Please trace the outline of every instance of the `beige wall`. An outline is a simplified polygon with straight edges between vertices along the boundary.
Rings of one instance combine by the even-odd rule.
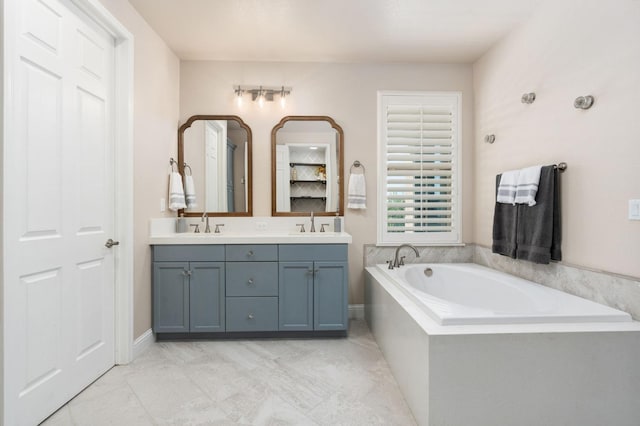
[[[195,114],[232,114],[240,116],[251,128],[253,133],[253,192],[255,216],[269,216],[271,209],[270,134],[273,127],[285,115],[329,115],[343,128],[345,135],[345,170],[357,159],[365,165],[367,184],[367,211],[346,210],[345,230],[353,235],[353,243],[349,248],[350,266],[350,304],[363,303],[363,244],[376,243],[376,184],[377,90],[410,90],[461,91],[463,95],[463,201],[466,207],[463,213],[463,236],[465,242],[472,242],[472,149],[471,142],[473,133],[472,104],[472,71],[470,65],[334,64],[312,63],[250,63],[199,61],[182,61],[180,72],[180,122]],[[280,108],[279,102],[267,103],[262,110],[246,96],[242,107],[238,107],[234,100],[233,86],[238,85],[282,85],[294,87],[285,109]]]
[[[148,222],[151,217],[173,216],[170,213],[160,213],[160,198],[167,198],[167,177],[169,157],[176,157],[179,96],[179,60],[175,55],[139,15],[127,0],[100,0],[104,5],[135,37],[134,80],[134,276],[134,336],[138,337],[151,327],[151,256],[148,244]]]
[[[640,127],[638,99],[640,88],[640,1],[622,0],[612,2],[569,0],[544,4],[529,21],[483,56],[473,67],[475,99],[475,158],[474,191],[475,197],[474,242],[490,246],[494,200],[494,176],[501,171],[535,164],[568,163],[568,169],[562,176],[563,240],[564,263],[572,264],[636,277],[640,277],[640,221],[627,220],[628,199],[640,197]],[[588,94],[595,96],[595,105],[587,111],[573,109],[575,97]],[[521,94],[536,91],[537,99],[532,105],[520,103]],[[496,134],[496,142],[492,145],[483,143],[484,134]]]

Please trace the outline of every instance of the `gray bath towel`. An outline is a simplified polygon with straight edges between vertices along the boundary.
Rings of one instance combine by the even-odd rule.
[[[560,204],[558,170],[553,166],[544,166],[541,170],[538,190],[536,196],[536,206],[518,205],[516,225],[516,258],[534,262],[548,264],[550,260],[561,260],[561,237],[560,214]]]
[[[516,258],[517,242],[516,238],[517,224],[517,211],[518,205],[515,205],[496,202],[494,211],[492,252],[511,257]],[[498,193],[498,189],[500,184],[501,176],[500,174],[496,176],[496,196]]]

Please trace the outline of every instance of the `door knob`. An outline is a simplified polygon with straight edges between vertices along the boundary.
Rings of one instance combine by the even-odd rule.
[[[118,242],[120,241],[114,241],[114,240],[110,238],[106,241],[105,246],[105,247],[110,248],[113,246],[121,244]]]

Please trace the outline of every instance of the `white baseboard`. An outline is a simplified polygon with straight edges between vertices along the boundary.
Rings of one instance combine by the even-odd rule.
[[[352,319],[361,320],[365,318],[364,305],[365,304],[352,304],[348,306],[349,318]]]
[[[153,334],[152,329],[149,329],[146,331],[134,341],[133,348],[133,358],[134,360],[148,349],[154,341],[154,337]]]

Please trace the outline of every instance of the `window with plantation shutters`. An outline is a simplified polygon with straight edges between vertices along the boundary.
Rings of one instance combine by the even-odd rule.
[[[379,165],[380,175],[378,197],[378,244],[399,243],[444,244],[461,242],[460,221],[460,105],[461,95],[457,93],[401,93],[381,92],[379,96]]]

